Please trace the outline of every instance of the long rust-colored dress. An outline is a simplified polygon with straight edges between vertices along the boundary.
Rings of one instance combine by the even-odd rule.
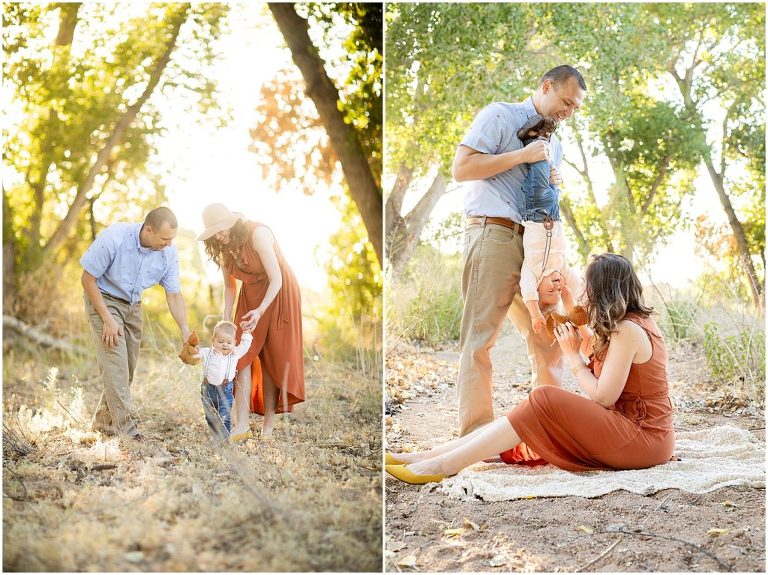
[[[297,281],[275,240],[274,246],[282,275],[282,286],[272,303],[268,306],[253,332],[253,341],[249,350],[238,362],[237,369],[242,369],[250,364],[252,377],[251,402],[251,412],[264,414],[262,379],[262,370],[266,371],[280,391],[276,413],[284,412],[283,385],[287,370],[287,402],[289,412],[294,404],[304,401],[305,395],[304,383],[301,296]],[[239,323],[243,315],[261,304],[268,288],[269,280],[261,260],[252,243],[252,233],[258,227],[267,227],[257,222],[247,221],[248,239],[241,248],[239,261],[229,257],[223,268],[242,283],[237,299],[235,318],[238,342],[242,332]]]
[[[630,313],[624,318],[642,326],[652,343],[652,357],[642,364],[632,364],[624,390],[612,408],[605,408],[587,397],[553,386],[541,386],[533,390],[525,400],[506,416],[524,443],[500,455],[505,462],[530,465],[549,463],[566,470],[573,471],[616,469],[643,469],[667,462],[673,454],[675,442],[673,423],[673,409],[669,398],[667,376],[667,350],[661,333],[654,320]],[[599,379],[603,362],[592,360],[588,366]]]

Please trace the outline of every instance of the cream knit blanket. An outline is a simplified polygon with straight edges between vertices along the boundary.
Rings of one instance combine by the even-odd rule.
[[[678,489],[695,493],[705,493],[729,486],[765,487],[765,445],[754,438],[749,431],[730,426],[721,426],[698,431],[679,432],[676,437],[676,454],[682,461],[672,461],[649,469],[614,471],[567,472],[550,465],[529,468],[521,465],[491,464],[477,464],[442,482],[438,489],[452,498],[463,499],[477,498],[485,501],[500,501],[538,497],[579,496],[589,498],[620,490],[646,495],[665,489]]]

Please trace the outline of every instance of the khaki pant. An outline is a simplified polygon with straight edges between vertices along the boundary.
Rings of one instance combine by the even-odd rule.
[[[105,296],[104,300],[110,313],[122,328],[123,334],[119,336],[117,347],[107,348],[102,341],[103,320],[91,303],[89,297],[84,293],[85,310],[87,314],[96,351],[98,365],[103,384],[103,391],[93,419],[92,428],[98,431],[133,436],[138,433],[135,422],[130,413],[131,403],[130,388],[138,358],[142,332],[142,309],[140,304],[132,305]]]
[[[462,294],[464,302],[460,339],[460,361],[458,378],[459,414],[460,435],[464,435],[494,419],[492,396],[493,384],[490,351],[494,345],[505,316],[509,317],[526,342],[534,386],[546,384],[560,386],[562,381],[563,360],[559,345],[549,340],[545,333],[537,335],[532,331],[530,317],[518,289],[523,256],[523,238],[515,231],[496,224],[467,226],[464,239],[464,268],[462,278]]]

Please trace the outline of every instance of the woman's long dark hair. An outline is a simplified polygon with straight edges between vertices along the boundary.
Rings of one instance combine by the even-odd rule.
[[[204,240],[205,250],[209,257],[219,268],[226,267],[229,259],[236,259],[237,256],[248,237],[248,231],[246,222],[241,219],[236,221],[230,230],[229,237],[229,243],[226,245],[221,244],[214,236]]]
[[[595,336],[594,352],[595,358],[601,361],[605,358],[611,335],[617,331],[618,324],[629,313],[634,313],[646,318],[655,310],[645,305],[642,294],[642,286],[628,259],[620,255],[609,253],[592,256],[586,270],[586,293],[588,304],[589,325],[593,329]]]

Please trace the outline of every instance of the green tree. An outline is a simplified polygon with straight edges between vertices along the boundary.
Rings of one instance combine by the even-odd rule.
[[[581,69],[588,81],[588,98],[579,115],[558,130],[566,151],[565,159],[578,172],[580,181],[565,183],[561,208],[583,256],[595,248],[622,252],[637,260],[647,260],[675,229],[691,224],[683,217],[682,202],[691,193],[700,160],[713,152],[712,137],[717,128],[691,112],[675,91],[667,63],[695,50],[696,33],[710,39],[733,60],[727,73],[715,72],[719,60],[702,73],[698,83],[710,86],[701,103],[742,115],[725,133],[733,134],[733,143],[725,148],[731,158],[752,159],[748,180],[764,183],[763,111],[759,98],[764,58],[762,51],[762,13],[760,5],[716,6],[690,5],[550,3],[544,4],[486,5],[411,4],[387,6],[387,135],[387,172],[393,185],[387,199],[386,218],[389,264],[401,271],[413,248],[407,244],[418,241],[424,216],[419,207],[431,210],[425,174],[448,175],[453,152],[477,110],[493,101],[517,101],[530,94],[543,70],[567,61]],[[594,161],[602,157],[608,162],[614,181],[610,189],[599,189]],[[743,181],[741,187],[744,205],[758,205],[765,193]],[[423,198],[410,214],[401,214],[404,193],[417,193]],[[754,239],[745,239],[746,245],[761,246],[760,221],[748,226]],[[727,95],[742,95],[739,106],[731,107]],[[707,12],[728,14],[715,24]],[[600,28],[585,29],[582,22],[600,22]]]
[[[387,172],[395,177],[386,198],[385,216],[388,263],[395,281],[402,275],[434,206],[447,191],[455,148],[475,113],[491,101],[516,99],[533,85],[535,72],[526,65],[520,66],[520,57],[535,28],[528,6],[516,4],[407,4],[387,4],[386,23],[387,45],[386,87],[387,151]],[[418,193],[420,199],[406,215],[401,212],[406,193]]]
[[[210,42],[218,36],[226,5],[152,4],[140,16],[125,8],[94,4],[63,4],[3,4],[4,73],[13,90],[12,124],[7,127],[4,159],[12,174],[3,183],[3,224],[6,261],[4,267],[5,304],[18,309],[19,287],[25,277],[42,275],[80,251],[83,240],[92,239],[99,226],[93,217],[101,210],[126,212],[126,204],[141,212],[146,204],[162,202],[163,194],[157,175],[148,167],[155,136],[168,126],[155,101],[171,95],[206,113],[216,108],[215,87],[204,75],[205,65],[216,59]],[[45,37],[52,24],[58,31],[54,41]],[[19,309],[20,313],[32,313],[31,309]]]
[[[351,155],[359,170],[365,169],[378,188],[375,197],[370,187],[354,187],[328,124],[328,117],[320,113],[321,97],[309,98],[313,93],[307,74],[300,66],[280,71],[274,79],[262,87],[257,121],[251,130],[251,148],[262,166],[264,175],[277,189],[299,188],[310,195],[320,186],[343,191],[334,198],[342,217],[341,227],[330,239],[326,250],[329,263],[326,269],[332,299],[321,313],[320,326],[326,345],[343,354],[379,347],[382,283],[380,262],[381,236],[382,80],[382,5],[370,4],[318,4],[270,7],[280,26],[296,59],[297,42],[305,48],[310,38],[316,48],[317,58],[312,59],[315,72],[321,72],[316,66],[323,66],[326,74],[324,97],[330,95],[331,85],[339,88],[332,103],[355,136],[361,153]],[[370,197],[375,200],[375,211],[365,207]],[[337,56],[332,66],[323,65],[335,52]],[[360,201],[361,192],[369,198]]]
[[[382,4],[356,4],[342,3],[331,5],[317,4],[299,5],[308,12],[307,18],[300,16],[293,4],[269,3],[269,8],[292,54],[294,62],[304,78],[307,95],[311,98],[342,170],[348,191],[362,218],[379,261],[383,258],[381,191],[381,85],[382,44],[380,30]],[[344,44],[344,49],[352,64],[349,74],[341,89],[331,78],[325,62],[310,37],[310,18],[327,29],[333,22],[334,16],[340,17],[353,27]]]
[[[764,220],[765,190],[765,8],[759,4],[687,4],[678,6],[648,5],[648,12],[663,24],[671,51],[665,62],[668,74],[673,78],[683,102],[682,116],[710,143],[701,150],[701,157],[725,213],[735,241],[734,256],[742,265],[755,307],[764,310],[765,261]],[[707,106],[717,105],[720,113],[714,118],[707,114]],[[759,257],[763,265],[762,273],[758,274],[753,257]],[[739,211],[735,205],[737,201],[745,206]]]
[[[354,204],[345,195],[336,198],[342,217],[342,226],[330,237],[328,246],[318,249],[326,252],[327,263],[325,267],[334,305],[325,307],[319,320],[320,331],[325,334],[326,350],[345,357],[354,355],[357,362],[362,351],[370,352],[381,348],[382,289],[383,285],[382,272],[361,217]]]

